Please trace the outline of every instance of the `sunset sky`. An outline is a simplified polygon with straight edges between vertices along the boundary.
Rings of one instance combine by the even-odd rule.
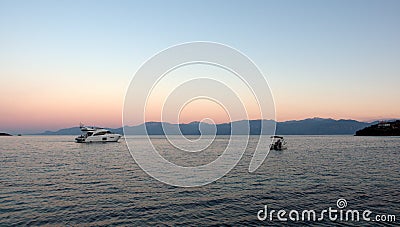
[[[6,1],[0,0],[0,131],[15,133],[31,133],[76,126],[81,122],[108,127],[121,127],[124,96],[133,75],[144,62],[158,52],[170,46],[192,41],[212,41],[232,46],[250,57],[259,67],[266,77],[272,90],[276,106],[276,120],[281,121],[314,117],[368,121],[380,119],[400,118],[400,41],[400,1],[215,1]],[[207,116],[216,117],[218,121],[224,121],[224,110],[218,105],[201,100],[190,104],[182,112],[180,121],[185,122],[201,120]],[[257,114],[249,109],[250,114],[256,119]]]

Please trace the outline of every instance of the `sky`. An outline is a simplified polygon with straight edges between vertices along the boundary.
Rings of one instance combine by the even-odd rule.
[[[125,93],[134,74],[147,59],[167,47],[190,41],[210,41],[225,44],[243,52],[255,62],[268,80],[275,101],[276,119],[281,121],[314,117],[367,121],[400,117],[400,107],[398,99],[400,95],[400,1],[243,1],[89,1],[0,1],[0,131],[15,133],[30,133],[76,126],[81,122],[108,127],[120,127],[122,123],[122,110]],[[219,105],[199,100],[197,105],[192,102],[182,113],[182,122],[201,120],[209,114],[219,112],[222,117],[225,113]],[[203,105],[208,107],[199,109]]]

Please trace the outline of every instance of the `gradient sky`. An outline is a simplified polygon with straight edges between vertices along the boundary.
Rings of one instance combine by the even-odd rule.
[[[276,103],[276,116],[279,121],[312,117],[349,118],[366,121],[379,119],[400,117],[399,99],[400,95],[400,1],[17,1],[0,1],[0,131],[29,133],[75,126],[81,122],[93,125],[120,127],[124,95],[133,74],[143,62],[156,53],[170,46],[185,42],[201,40],[223,43],[242,51],[258,65],[269,81]],[[200,120],[186,111],[184,115],[185,121]]]

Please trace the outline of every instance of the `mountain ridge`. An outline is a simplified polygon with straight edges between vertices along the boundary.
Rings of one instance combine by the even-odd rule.
[[[258,135],[261,133],[266,134],[270,134],[270,132],[261,132],[261,125],[266,126],[273,126],[274,122],[273,120],[257,120],[243,120],[226,123],[217,124],[216,127],[209,124],[196,121],[186,123],[176,124],[164,122],[148,122],[133,126],[125,126],[125,135],[164,135],[165,133],[173,135],[180,133],[179,130],[185,135],[215,134],[219,135],[242,134]],[[377,121],[373,122],[365,122],[349,119],[341,119],[337,120],[329,118],[308,118],[301,120],[293,120],[281,122],[276,122],[276,130],[275,134],[280,135],[354,135],[356,131],[360,130],[371,125],[376,124]],[[78,135],[81,133],[79,127],[71,127],[53,131],[47,131],[33,135]],[[118,133],[123,134],[123,127],[117,128],[105,128]],[[250,126],[250,131],[246,131],[247,127],[246,126],[248,122]],[[236,130],[233,132],[230,130]]]

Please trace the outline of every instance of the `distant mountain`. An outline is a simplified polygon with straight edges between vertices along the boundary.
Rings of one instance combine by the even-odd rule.
[[[291,121],[281,122],[277,124],[277,129],[276,134],[287,135],[354,135],[356,131],[375,123],[369,123],[352,120],[340,120],[317,118],[310,118],[306,119],[297,121]]]
[[[73,128],[69,128],[61,129],[57,131],[46,131],[42,133],[36,134],[39,135],[77,135],[81,133],[80,128],[78,127],[71,127]]]
[[[266,131],[261,132],[261,126],[268,129],[275,124],[273,120],[243,120],[229,123],[217,124],[216,127],[207,123],[195,122],[187,124],[175,124],[160,122],[149,122],[135,126],[125,126],[125,135],[163,135],[166,133],[170,135],[175,135],[180,133],[180,131],[185,135],[193,135],[208,134],[227,135],[234,134],[238,135],[242,134],[259,135],[260,133],[267,134],[271,133]],[[279,122],[276,123],[276,134],[279,135],[354,135],[356,131],[372,125],[377,122],[369,123],[352,120],[340,120],[317,118],[311,118],[302,120]],[[79,127],[74,127],[72,128],[62,129],[54,132],[47,131],[39,135],[78,135],[81,133]],[[116,128],[114,129],[108,129],[117,133],[123,134],[123,128]],[[247,132],[247,124],[250,124],[250,130]]]
[[[79,127],[73,127],[69,128],[61,129],[57,131],[46,131],[42,133],[36,134],[34,135],[80,135],[81,133],[81,131]],[[122,129],[123,128],[118,128],[121,129],[120,131],[122,134]],[[113,129],[108,129],[114,131],[116,131]]]
[[[152,135],[162,135],[166,134],[173,135],[177,135],[181,132],[185,135],[218,134],[216,135],[228,135],[232,134],[239,135],[243,135],[247,134],[254,135],[259,135],[261,132],[261,125],[267,129],[274,125],[274,121],[268,120],[251,120],[249,121],[243,120],[229,123],[217,124],[216,127],[210,124],[198,122],[194,122],[187,124],[175,124],[159,122],[149,122],[136,126],[129,126],[125,127],[125,134],[130,135],[143,135],[147,134]],[[248,123],[251,127],[246,127]],[[117,129],[114,131],[118,131],[121,129]],[[264,134],[268,134],[266,131]],[[250,130],[246,129],[250,128]]]

